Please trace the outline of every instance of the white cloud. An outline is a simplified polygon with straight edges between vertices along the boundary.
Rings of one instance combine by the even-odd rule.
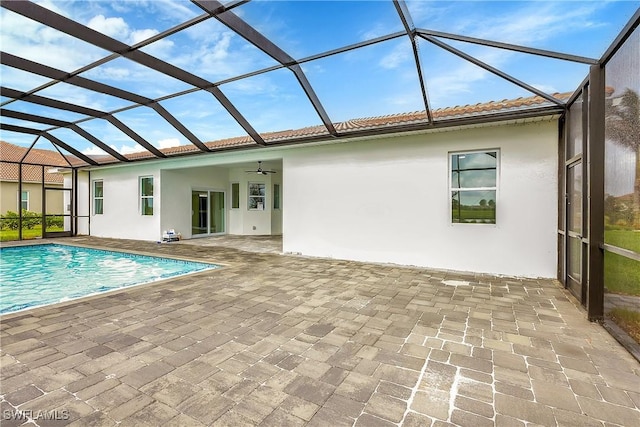
[[[394,69],[406,65],[413,60],[412,50],[410,46],[410,42],[407,40],[403,40],[403,43],[400,43],[390,50],[391,51],[380,59],[379,64],[382,68],[389,69]],[[408,64],[412,66],[412,64]]]
[[[531,86],[546,93],[551,94],[559,92],[558,89],[551,85],[544,84],[540,83],[532,83]]]
[[[130,145],[123,144],[119,146],[119,147],[113,144],[110,144],[109,147],[121,154],[129,154],[139,152],[143,152],[147,150],[138,144]],[[90,155],[107,155],[107,153],[101,149],[95,146],[92,146],[81,151],[83,154]]]
[[[3,50],[21,57],[67,71],[72,71],[103,56],[104,51],[74,38],[7,10],[3,9],[0,13],[0,24],[2,28],[0,35],[0,44]]]
[[[158,141],[157,146],[161,149],[179,146],[182,144],[178,138],[166,138],[168,139],[163,139]]]
[[[91,146],[90,148],[86,148],[81,151],[83,154],[88,155],[93,155],[97,156],[102,155],[106,155],[107,153],[98,147],[96,146]]]
[[[583,30],[588,27],[593,27],[602,25],[592,19],[602,6],[599,2],[573,3],[569,8],[565,2],[536,2],[532,5],[517,9],[512,13],[481,19],[470,20],[466,24],[466,32],[476,37],[505,41],[510,43],[527,45],[540,44],[546,41],[577,29]]]
[[[478,14],[474,13],[474,3],[451,2],[444,8],[433,8],[422,2],[411,2],[411,11],[415,9],[425,15],[419,21],[434,22],[434,29],[444,28],[447,21],[446,31],[470,36],[520,45],[545,48],[545,44],[557,39],[565,34],[580,31],[600,25],[596,20],[597,12],[602,6],[599,2],[573,3],[570,8],[563,2],[536,2],[532,4],[505,3],[505,11],[494,15],[488,15],[485,10]],[[426,73],[429,93],[431,102],[440,106],[450,106],[474,94],[478,95],[484,91],[483,86],[484,82],[490,83],[489,78],[498,79],[493,74],[463,60],[457,60],[446,67],[438,67],[438,60],[430,57],[431,65],[423,64]],[[459,47],[463,51],[496,68],[503,70],[516,70],[528,63],[528,56],[504,50],[453,42],[449,40],[443,40],[448,44]],[[532,86],[549,93],[557,92],[557,87],[551,84],[535,84],[525,81]],[[459,8],[467,8],[468,12],[463,18],[451,19],[451,16],[462,16],[454,13]],[[529,93],[513,85],[513,91]],[[502,95],[493,93],[494,98]],[[505,82],[505,88],[510,84]]]
[[[393,31],[386,25],[382,23],[377,23],[367,28],[368,29],[362,33],[361,41],[365,41],[370,40],[378,37],[385,36]]]
[[[143,29],[141,30],[136,30],[131,32],[130,39],[130,44],[133,45],[143,41],[152,37],[159,33],[156,29]]]
[[[88,21],[87,26],[99,32],[119,40],[127,39],[129,37],[130,31],[129,25],[120,17],[113,17],[107,18],[102,15],[96,15]]]
[[[34,2],[37,4],[43,7],[62,15],[64,15],[64,10],[59,7],[58,2],[54,2],[50,0],[42,0],[44,1],[40,1]]]
[[[111,147],[115,149],[120,153],[123,154],[129,154],[137,152],[142,152],[146,151],[142,146],[138,145],[121,145],[119,149],[114,146]]]

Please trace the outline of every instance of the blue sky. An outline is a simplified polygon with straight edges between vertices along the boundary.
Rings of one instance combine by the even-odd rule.
[[[640,1],[433,1],[406,1],[416,27],[471,36],[595,58],[600,57],[640,5]],[[304,71],[332,121],[422,110],[423,106],[410,44],[406,36],[358,50],[303,64]],[[256,1],[234,8],[234,12],[296,59],[403,30],[392,1]],[[275,61],[211,18],[188,29],[144,47],[143,51],[213,82],[276,65]],[[170,0],[128,1],[42,1],[37,3],[132,46],[203,12],[191,2]],[[221,89],[259,133],[322,124],[291,71],[279,70],[220,85]],[[530,93],[420,39],[419,50],[431,105],[436,108],[532,95]],[[1,8],[1,46],[4,51],[69,72],[111,54]],[[449,41],[448,43],[548,93],[573,91],[587,75],[588,66]],[[246,134],[211,94],[198,91],[160,103],[204,142]],[[120,57],[86,72],[81,76],[154,98],[189,89],[189,85]],[[140,107],[115,116],[158,148],[190,143],[150,108]],[[130,102],[64,84],[57,84],[37,93],[42,96],[74,102],[105,112],[128,106]],[[79,125],[122,153],[140,150],[137,144],[104,120],[90,120]],[[27,92],[49,81],[45,78],[3,66],[0,71],[3,86]],[[72,121],[84,116],[17,101],[2,107]],[[51,133],[90,154],[103,153],[74,133],[63,129]],[[33,137],[2,131],[1,139],[18,144],[31,144]],[[28,127],[33,124],[3,117],[2,122]]]

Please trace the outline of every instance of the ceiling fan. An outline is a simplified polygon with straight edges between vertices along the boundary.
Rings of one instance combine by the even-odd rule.
[[[254,173],[262,175],[267,175],[271,173],[276,173],[276,171],[270,170],[263,170],[262,168],[261,161],[258,161],[258,166],[257,170],[248,170],[244,172],[250,173]]]

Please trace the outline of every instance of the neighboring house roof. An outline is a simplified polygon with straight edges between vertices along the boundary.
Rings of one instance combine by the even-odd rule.
[[[4,141],[0,141],[0,176],[0,181],[13,181],[17,182],[19,177],[19,168],[17,163],[6,163],[5,161],[17,162],[20,161],[29,148],[18,146]],[[38,149],[33,148],[23,162],[38,164],[46,164],[44,171],[44,183],[59,184],[63,183],[63,175],[59,173],[51,173],[47,171],[53,166],[67,167],[69,166],[59,153],[50,150]],[[26,164],[22,166],[22,178],[23,182],[42,182],[42,167],[30,164]]]
[[[432,111],[433,118],[437,120],[444,120],[521,111],[552,105],[550,101],[539,96],[532,96],[508,100],[496,101],[437,109]],[[392,129],[406,125],[428,125],[428,119],[425,111],[419,111],[382,116],[354,119],[333,124],[339,133],[347,133],[361,130],[380,131]],[[274,132],[261,133],[262,138],[268,143],[281,143],[289,141],[302,142],[306,139],[313,140],[331,137],[324,125],[318,125],[292,130],[286,130]],[[256,146],[255,142],[249,135],[206,142],[207,147],[214,150]],[[26,161],[33,163],[43,163],[64,167],[69,166],[59,154],[53,151],[32,149]],[[191,144],[177,146],[159,150],[169,156],[201,152],[197,147]],[[9,153],[13,160],[19,160],[21,156],[15,150],[19,148],[25,150],[25,148],[6,143],[2,143],[1,159],[9,158]],[[131,160],[147,159],[155,157],[151,152],[142,151],[124,155]],[[117,160],[107,154],[99,156],[89,156],[101,163],[110,163]],[[561,100],[566,100],[573,94],[569,93],[554,93],[554,97]],[[66,156],[74,166],[85,165],[82,161],[72,156]],[[5,144],[14,147],[7,150],[7,157],[5,153]],[[37,158],[42,161],[32,161]]]

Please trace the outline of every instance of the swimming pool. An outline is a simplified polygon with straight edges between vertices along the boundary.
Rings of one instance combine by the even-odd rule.
[[[79,297],[205,270],[219,268],[219,265],[118,252],[57,244],[42,244],[14,247],[0,248],[0,313],[7,313],[42,305],[65,301]]]

